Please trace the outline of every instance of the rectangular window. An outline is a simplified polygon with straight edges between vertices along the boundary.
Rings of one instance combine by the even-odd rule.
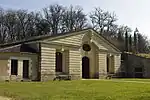
[[[11,75],[18,75],[18,60],[12,59],[11,62]]]
[[[135,72],[143,72],[142,69],[143,68],[135,68]]]

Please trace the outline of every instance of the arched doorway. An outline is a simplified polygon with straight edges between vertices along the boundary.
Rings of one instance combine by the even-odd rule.
[[[62,72],[62,53],[60,52],[56,52],[56,72]]]
[[[89,58],[85,56],[85,57],[82,58],[82,78],[90,78],[90,69],[89,62]]]

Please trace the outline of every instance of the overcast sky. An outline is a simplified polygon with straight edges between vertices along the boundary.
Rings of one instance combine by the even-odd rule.
[[[94,7],[100,7],[105,10],[112,12],[114,11],[118,17],[118,19],[119,19],[117,23],[120,24],[122,24],[130,26],[133,30],[137,27],[141,33],[145,34],[146,35],[150,38],[150,28],[149,30],[150,24],[150,0],[0,0],[0,6],[4,8],[22,9],[27,9],[31,11],[40,10],[45,7],[49,5],[49,4],[53,4],[56,3],[61,4],[67,6],[71,5],[69,4],[75,5],[79,5],[83,7],[86,13],[92,10],[93,10]]]

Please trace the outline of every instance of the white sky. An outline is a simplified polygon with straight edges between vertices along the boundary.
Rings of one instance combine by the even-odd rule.
[[[29,9],[30,11],[39,10],[40,10],[45,7],[49,5],[50,4],[56,3],[61,4],[67,6],[71,5],[69,4],[75,5],[79,5],[83,7],[86,13],[91,11],[95,7],[100,7],[105,10],[112,12],[114,11],[118,17],[118,19],[119,19],[117,23],[120,24],[128,25],[130,27],[134,30],[137,27],[141,33],[142,33],[148,36],[149,40],[150,38],[150,32],[149,28],[150,24],[150,0],[0,0],[0,6],[4,8],[22,9]]]

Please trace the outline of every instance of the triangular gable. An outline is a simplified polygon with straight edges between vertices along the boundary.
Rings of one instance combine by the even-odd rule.
[[[92,29],[87,29],[87,30],[76,32],[75,32],[65,35],[60,36],[53,38],[46,39],[41,42],[57,43],[60,44],[64,44],[73,45],[80,46],[82,45],[82,41],[83,37],[87,34],[94,34],[94,36],[92,36],[92,40],[94,44],[95,42],[95,46],[96,44],[99,48],[99,49],[103,48],[101,49],[111,52],[120,52],[120,50],[118,49],[106,39],[102,36],[97,33],[97,32]]]
[[[103,45],[106,49],[107,47],[107,51],[114,52],[119,52],[120,54],[120,50],[116,47],[110,42],[108,41],[110,40],[108,40],[104,37],[103,36],[98,34],[96,31],[92,30],[91,29],[92,33],[93,34],[94,34],[92,38],[93,41],[95,41],[97,46],[99,45]],[[100,49],[100,48],[99,47],[99,49]]]
[[[68,34],[60,36],[53,38],[46,39],[41,42],[45,42],[54,43],[63,44],[71,45],[80,46],[82,43],[82,39],[85,34],[89,32],[89,30],[85,30],[83,31],[75,32]]]

